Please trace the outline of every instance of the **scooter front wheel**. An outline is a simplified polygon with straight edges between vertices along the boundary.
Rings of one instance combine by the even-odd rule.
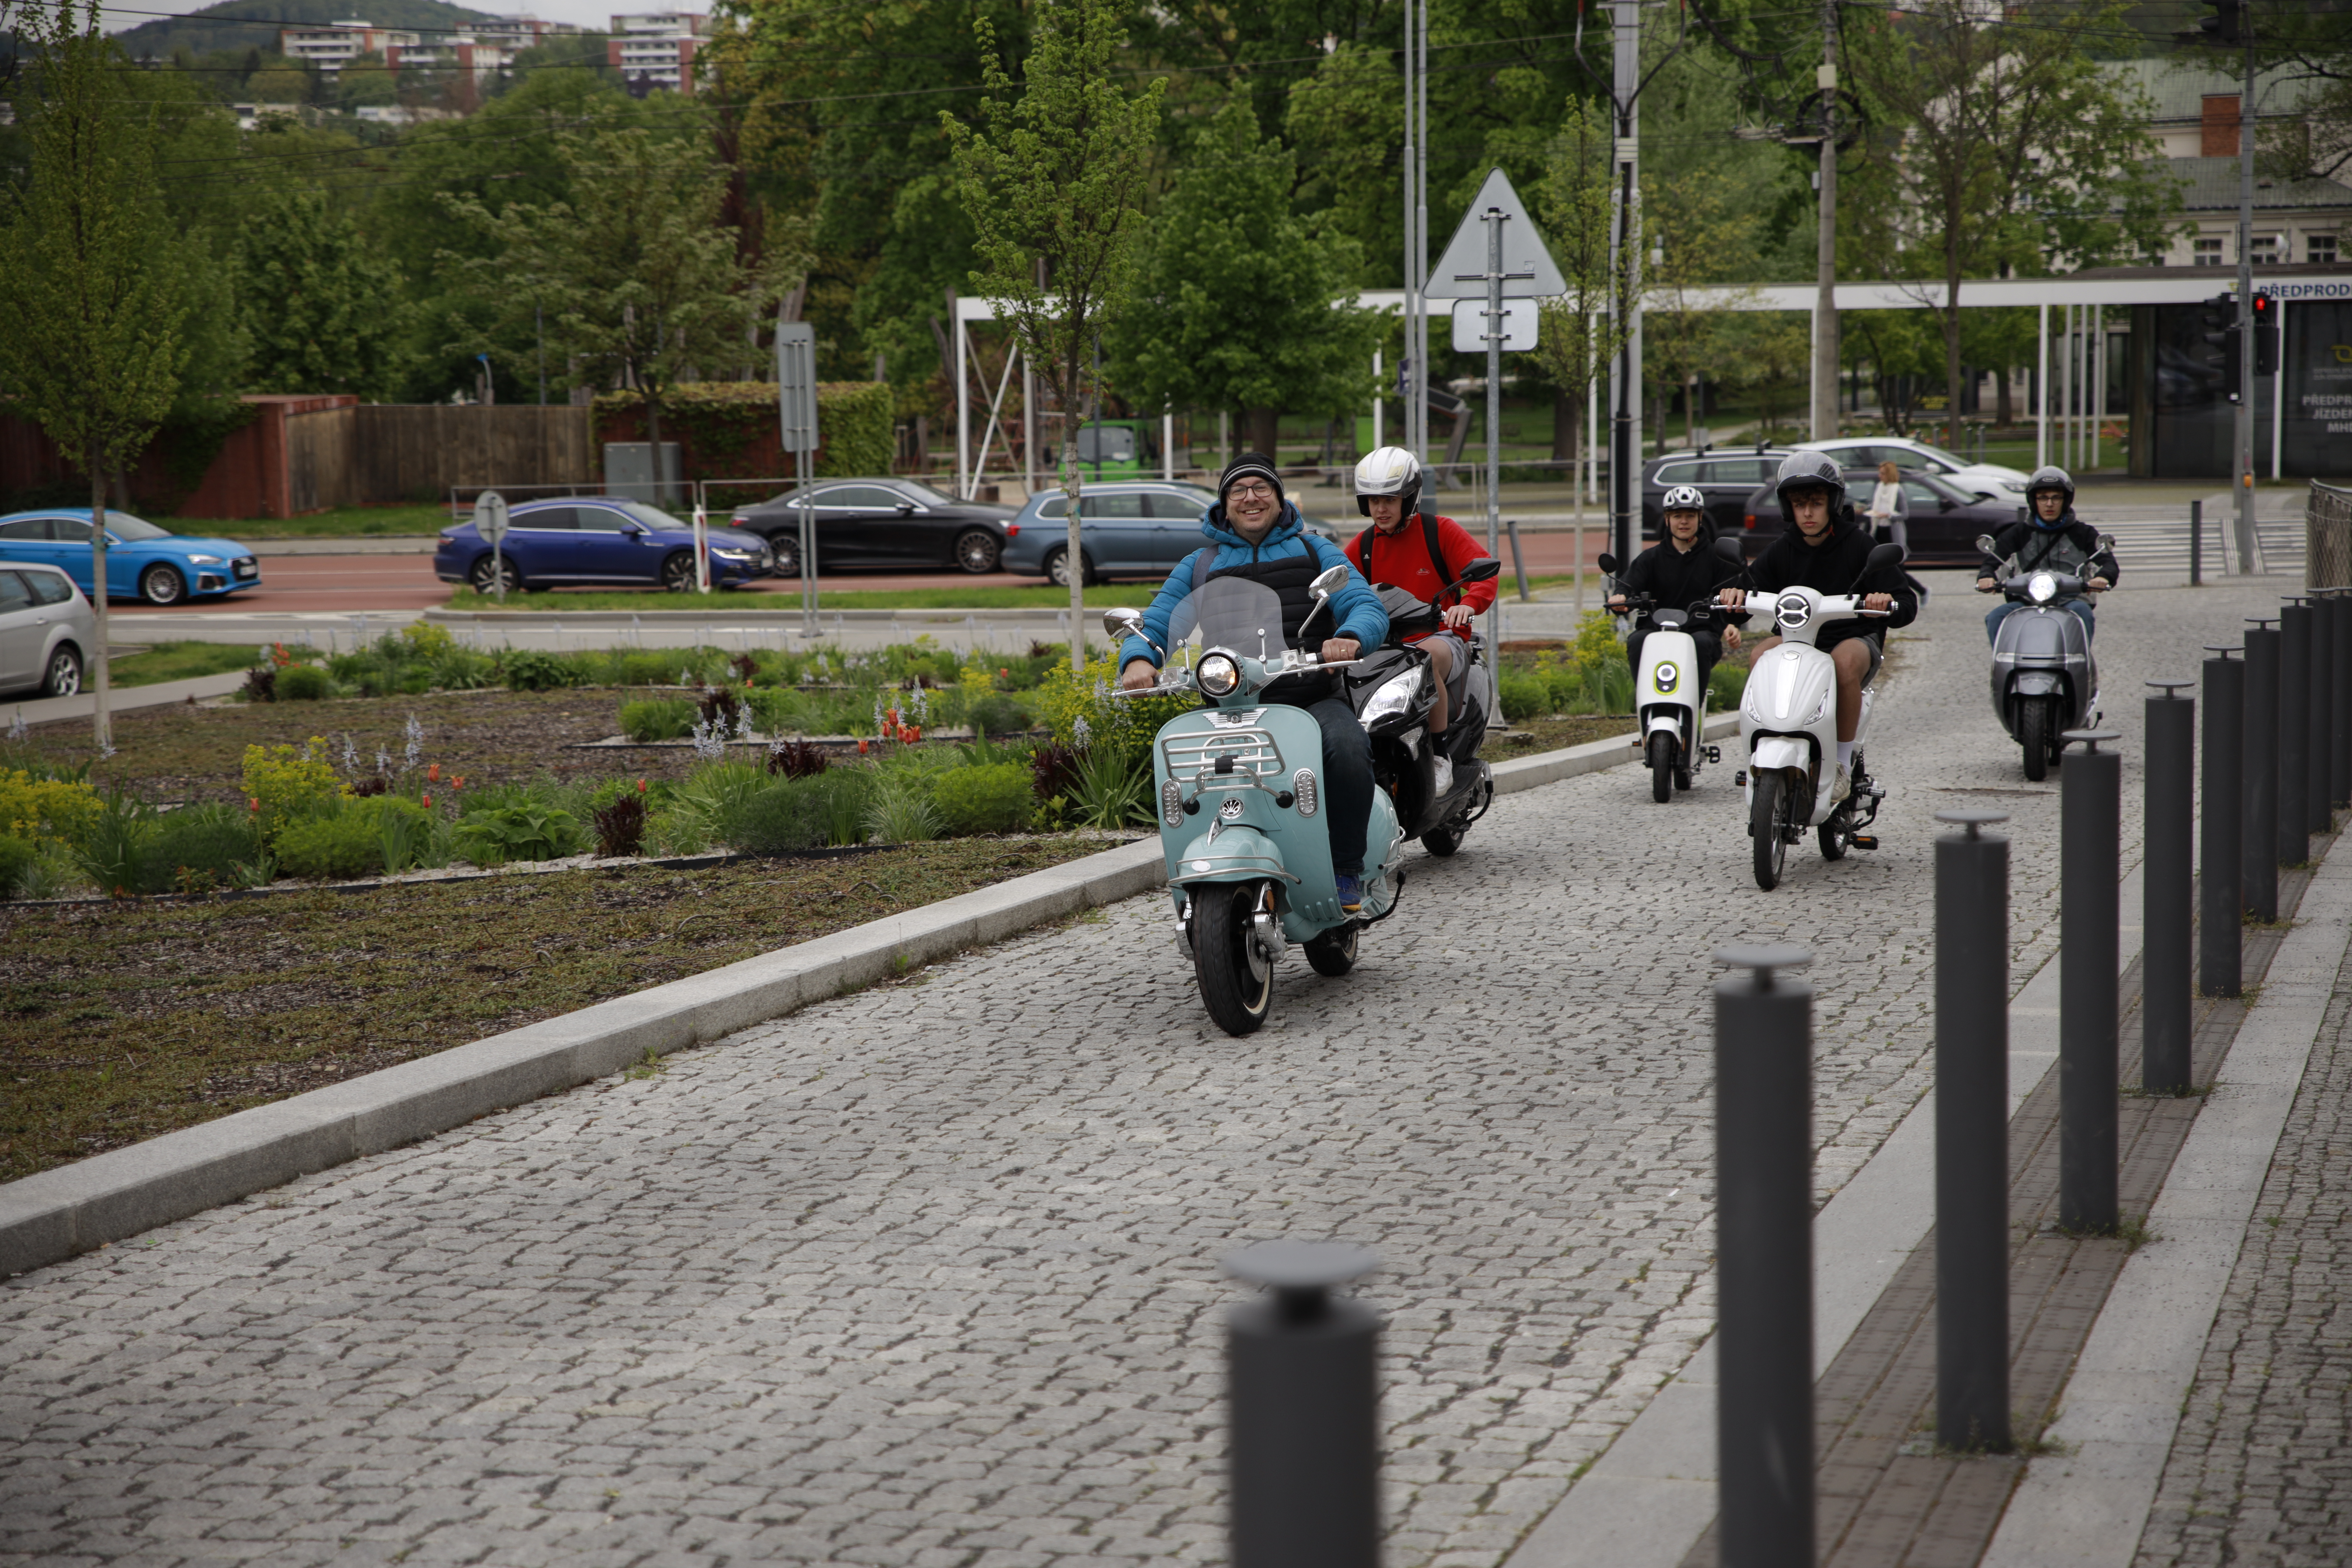
[[[2021,705],[2019,716],[2018,737],[2022,751],[2024,773],[2030,782],[2041,782],[2045,778],[2051,755],[2051,702],[2046,699],[2027,699]]]
[[[1781,879],[1788,842],[1781,819],[1790,815],[1785,777],[1777,772],[1761,772],[1754,778],[1750,811],[1750,832],[1752,839],[1754,872],[1759,887],[1768,891],[1775,889]]]
[[[1208,1013],[1222,1029],[1236,1037],[1256,1031],[1269,1016],[1273,992],[1273,964],[1253,943],[1250,929],[1252,917],[1270,890],[1262,885],[1203,884],[1194,889],[1193,952],[1198,986]]]
[[[1675,739],[1669,732],[1661,730],[1651,732],[1647,745],[1647,760],[1651,773],[1654,801],[1662,804],[1670,802],[1674,792],[1675,757]]]

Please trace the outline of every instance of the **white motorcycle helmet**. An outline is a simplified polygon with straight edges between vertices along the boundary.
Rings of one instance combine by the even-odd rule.
[[[1681,510],[1690,510],[1704,513],[1706,510],[1704,495],[1697,488],[1688,485],[1679,485],[1666,490],[1660,504],[1661,513]]]
[[[1360,460],[1353,472],[1356,504],[1360,514],[1369,516],[1370,497],[1394,495],[1402,498],[1405,515],[1411,516],[1415,510],[1422,480],[1422,467],[1411,452],[1400,447],[1381,447]]]

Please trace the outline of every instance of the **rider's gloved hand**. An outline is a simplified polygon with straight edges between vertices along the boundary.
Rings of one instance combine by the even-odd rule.
[[[1138,658],[1129,661],[1121,672],[1120,688],[1129,690],[1148,689],[1158,682],[1159,671],[1146,659]]]

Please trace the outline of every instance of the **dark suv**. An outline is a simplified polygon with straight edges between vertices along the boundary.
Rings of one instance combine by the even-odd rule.
[[[1696,485],[1706,498],[1707,514],[1718,533],[1738,532],[1743,528],[1748,500],[1759,485],[1769,483],[1791,448],[1756,447],[1738,449],[1721,448],[1667,455],[1644,464],[1642,500],[1643,527],[1645,539],[1663,538],[1664,520],[1660,503],[1666,490],[1679,485]]]

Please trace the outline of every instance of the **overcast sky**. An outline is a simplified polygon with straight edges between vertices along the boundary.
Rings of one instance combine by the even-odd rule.
[[[471,8],[494,15],[530,14],[585,27],[604,28],[613,14],[665,9],[664,0],[457,0]],[[104,6],[105,26],[110,33],[124,30],[159,15],[184,15],[201,9],[215,0],[138,0],[132,7]],[[352,0],[339,19],[369,17],[366,0]],[[689,9],[708,10],[707,4],[688,3]]]

